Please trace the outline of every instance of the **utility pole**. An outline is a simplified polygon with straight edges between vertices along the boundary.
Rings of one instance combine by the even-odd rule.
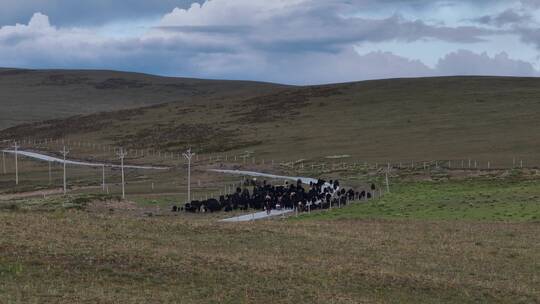
[[[48,174],[49,178],[49,185],[52,184],[52,180],[51,165],[51,161],[49,161],[48,164],[48,168],[49,170],[48,169],[49,176]]]
[[[66,157],[69,153],[69,152],[66,148],[66,146],[63,146],[63,150],[59,152],[62,153],[63,157],[63,188],[64,196],[67,192],[67,188],[66,169]]]
[[[19,183],[18,168],[18,150],[20,147],[21,146],[16,143],[18,142],[14,142],[13,147],[13,148],[15,152],[15,165],[16,181],[16,185],[20,184]]]
[[[385,179],[386,183],[387,193],[390,193],[389,180],[388,174],[388,170],[387,169]]]
[[[193,156],[196,154],[191,152],[191,148],[189,148],[184,154],[183,152],[184,159],[185,157],[188,161],[188,186],[187,184],[188,192],[188,203],[192,202],[191,201],[190,190],[190,180],[191,160]]]
[[[106,187],[105,180],[105,166],[103,163],[102,168],[102,189],[104,192]]]
[[[2,159],[3,173],[5,176],[6,172],[5,156],[5,151],[2,151]]]
[[[124,151],[123,148],[120,148],[119,152],[117,154],[121,161],[121,167],[122,185],[122,199],[125,199],[125,185],[124,166],[124,159],[127,155],[127,152]]]

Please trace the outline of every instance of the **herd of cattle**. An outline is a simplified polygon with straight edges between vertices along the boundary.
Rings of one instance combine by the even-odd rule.
[[[182,211],[191,212],[210,212],[254,209],[267,211],[284,208],[297,210],[299,212],[303,212],[318,209],[325,209],[344,206],[350,201],[370,199],[376,188],[374,184],[371,184],[371,191],[367,190],[357,191],[350,189],[341,188],[338,180],[331,180],[327,182],[324,180],[318,180],[317,183],[310,183],[307,191],[303,186],[300,179],[295,183],[276,186],[271,185],[264,180],[262,183],[254,179],[246,181],[244,189],[238,187],[234,193],[220,196],[219,200],[214,198],[201,201],[197,200],[186,203],[183,207],[173,206],[171,211],[176,212]],[[247,186],[252,186],[252,192],[249,191]]]

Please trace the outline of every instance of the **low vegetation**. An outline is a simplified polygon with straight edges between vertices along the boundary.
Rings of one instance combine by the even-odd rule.
[[[329,212],[315,213],[301,217],[305,219],[365,219],[372,218],[395,219],[455,220],[507,221],[511,222],[534,221],[540,222],[540,185],[538,180],[496,180],[479,178],[470,180],[433,181],[427,182],[426,181],[399,183],[392,185],[391,192],[379,200],[357,203],[341,209],[335,209]]]
[[[471,158],[484,168],[489,161],[492,168],[512,166],[514,158],[518,164],[522,159],[526,167],[539,166],[540,160],[536,148],[540,143],[540,138],[530,135],[539,133],[536,113],[540,112],[540,80],[535,78],[473,77],[443,77],[437,78],[384,80],[310,87],[267,87],[243,85],[232,91],[245,93],[214,96],[198,95],[154,107],[49,121],[30,125],[23,125],[1,131],[0,139],[21,138],[64,138],[74,142],[82,141],[100,144],[109,144],[132,149],[150,148],[175,153],[182,152],[190,146],[199,154],[224,153],[239,155],[251,150],[257,160],[291,161],[301,159],[319,159],[334,155],[351,155],[345,160],[375,163],[447,160],[461,160]],[[70,154],[79,158],[95,157],[99,148]],[[115,159],[114,154],[109,154],[109,160]],[[130,94],[139,89],[129,89]]]
[[[187,101],[197,100],[204,102],[210,99],[224,99],[258,95],[279,90],[286,86],[263,83],[244,81],[232,81],[163,77],[145,74],[113,71],[79,70],[37,70],[15,69],[0,69],[0,90],[2,94],[0,105],[4,110],[0,113],[0,129],[6,128],[25,123],[47,120],[65,118],[70,116],[152,106],[171,102],[180,103]]]
[[[540,186],[534,176],[515,173],[505,176],[450,178],[451,172],[439,179],[441,171],[430,178],[414,180],[418,177],[392,179],[392,192],[380,199],[352,204],[344,208],[315,212],[292,218],[233,224],[218,223],[226,214],[189,214],[169,212],[170,202],[165,196],[138,195],[133,202],[123,202],[115,196],[83,193],[43,198],[39,197],[0,201],[0,229],[3,233],[0,243],[0,293],[6,303],[62,303],[85,302],[116,303],[465,303],[534,303],[540,301]]]
[[[25,211],[63,211],[72,209],[81,210],[86,210],[89,204],[93,203],[110,201],[121,202],[121,197],[103,194],[80,194],[76,195],[57,196],[27,198],[23,199],[15,199],[4,201],[0,201],[0,210]]]
[[[3,236],[0,240],[0,291],[4,303],[63,303],[86,302],[115,303],[419,303],[531,303],[540,301],[540,246],[540,225],[533,223],[488,223],[461,221],[368,220],[269,221],[239,224],[220,224],[212,219],[185,217],[127,217],[111,214],[99,214],[68,210],[64,212],[43,213],[0,212],[0,226]]]

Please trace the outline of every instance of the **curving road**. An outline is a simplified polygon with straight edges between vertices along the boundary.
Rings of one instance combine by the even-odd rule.
[[[64,160],[59,158],[39,153],[28,151],[18,150],[17,153],[18,155],[27,157],[39,160],[50,162],[64,163]],[[99,163],[86,162],[71,160],[66,159],[65,163],[67,164],[80,166],[99,167],[104,167],[119,168],[122,166],[113,164]],[[167,170],[171,168],[167,167],[147,166],[142,166],[124,165],[124,168],[129,169],[157,170]],[[15,154],[15,150],[2,150],[2,152],[13,154]]]
[[[266,211],[257,212],[255,213],[238,216],[221,220],[219,221],[224,222],[244,222],[256,220],[265,219],[276,216],[288,214],[294,212],[294,210],[288,209],[284,209],[280,210],[271,210],[271,212],[269,216]]]

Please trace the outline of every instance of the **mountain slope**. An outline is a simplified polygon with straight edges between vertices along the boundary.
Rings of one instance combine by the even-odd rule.
[[[154,148],[170,151],[180,151],[189,146],[202,153],[255,151],[258,158],[281,159],[317,158],[332,155],[350,154],[355,160],[378,161],[399,161],[472,158],[484,162],[491,161],[493,166],[511,163],[513,157],[540,165],[540,122],[540,79],[532,78],[470,77],[430,78],[384,80],[309,87],[294,87],[258,96],[213,100],[203,103],[191,100],[135,110],[83,116],[15,127],[0,133],[0,138],[63,138],[92,140],[133,148]]]
[[[227,81],[161,77],[143,74],[111,71],[79,70],[32,70],[10,69],[3,68],[0,72],[0,129],[10,127],[18,124],[65,117],[82,114],[88,114],[103,111],[109,111],[153,105],[169,102],[182,102],[188,100],[199,100],[231,98],[241,96],[250,96],[275,90],[284,86],[274,84],[240,81]]]

